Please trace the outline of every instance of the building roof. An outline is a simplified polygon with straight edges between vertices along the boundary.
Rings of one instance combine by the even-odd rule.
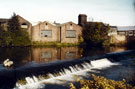
[[[135,26],[119,26],[121,27],[117,27],[118,31],[126,31],[131,30],[135,30]]]
[[[17,17],[22,19],[26,21],[27,23],[32,24],[30,22],[19,15],[17,15]]]
[[[0,17],[0,22],[8,22],[9,19],[1,18]]]

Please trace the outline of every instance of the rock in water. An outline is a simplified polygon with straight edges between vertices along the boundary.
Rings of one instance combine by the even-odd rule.
[[[9,67],[13,65],[13,61],[11,61],[8,59],[6,59],[3,63],[3,64],[5,67]]]

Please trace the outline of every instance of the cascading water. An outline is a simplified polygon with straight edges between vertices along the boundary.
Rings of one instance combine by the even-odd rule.
[[[106,58],[102,58],[104,59],[93,60],[93,61],[81,63],[80,65],[69,66],[69,68],[64,68],[56,74],[49,73],[45,76],[48,76],[45,78],[41,76],[36,76],[38,77],[33,76],[33,78],[27,77],[25,78],[26,84],[22,85],[23,84],[16,83],[16,85],[15,89],[37,89],[45,87],[45,84],[48,83],[56,83],[54,84],[58,83],[59,84],[64,83],[68,81],[70,81],[70,82],[75,80],[75,77],[73,76],[80,76],[78,75],[84,76],[88,73],[87,72],[91,71],[94,72],[98,72],[91,69],[100,69],[112,66],[113,65],[118,65],[118,63],[113,63]]]

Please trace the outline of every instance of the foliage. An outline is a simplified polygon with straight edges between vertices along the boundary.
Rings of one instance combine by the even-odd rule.
[[[116,81],[107,79],[101,76],[95,76],[93,73],[92,75],[93,81],[91,80],[85,80],[77,79],[77,83],[78,81],[80,83],[80,87],[82,87],[79,89],[131,89],[135,89],[135,87],[132,86],[128,84],[127,85],[125,80],[121,81]],[[71,82],[70,84],[70,89],[77,89],[79,88],[76,88]]]
[[[17,83],[21,85],[25,85],[27,83],[26,80],[25,82],[23,78],[22,80],[18,80]]]
[[[95,46],[93,45],[105,45],[103,44],[105,40],[106,41],[108,38],[107,33],[110,28],[108,24],[107,26],[100,22],[91,22],[87,24],[83,27],[83,33],[82,31],[83,35],[84,43],[85,41],[87,45],[88,44]],[[109,44],[110,43],[106,44],[109,45]]]
[[[79,43],[82,43],[84,40],[81,34],[80,36],[79,34],[78,39]]]
[[[0,25],[0,46],[6,46],[10,45],[11,39],[12,41],[10,34],[10,32],[5,30],[5,28],[4,27]]]
[[[10,32],[11,40],[12,38],[11,45],[12,46],[26,46],[31,45],[31,41],[28,34],[27,29],[22,29],[20,24],[19,21],[18,17],[17,17],[15,13],[11,18],[8,23],[8,31]]]
[[[21,26],[20,25],[19,20],[15,13],[14,13],[10,20],[8,22],[8,30],[13,33],[16,33],[17,31],[17,33],[21,30]],[[18,35],[20,35],[19,33]],[[16,35],[17,35],[18,34],[16,34]]]
[[[11,33],[11,36],[13,40],[12,41],[12,46],[26,46],[31,45],[31,41],[29,37],[28,32],[25,30],[23,30],[15,32],[21,34],[18,36],[17,37],[15,33]]]

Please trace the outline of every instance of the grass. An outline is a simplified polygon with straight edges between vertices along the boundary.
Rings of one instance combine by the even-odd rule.
[[[72,46],[77,46],[81,44],[79,43],[66,43],[54,42],[36,42],[38,41],[34,42],[33,41],[32,46],[51,46],[62,47],[65,46],[63,47]]]

